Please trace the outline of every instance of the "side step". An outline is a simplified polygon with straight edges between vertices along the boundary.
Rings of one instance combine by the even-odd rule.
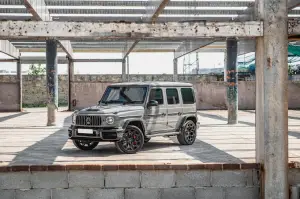
[[[151,137],[164,136],[174,136],[179,134],[179,132],[170,132],[166,133],[159,133],[151,135],[147,135],[147,137]]]

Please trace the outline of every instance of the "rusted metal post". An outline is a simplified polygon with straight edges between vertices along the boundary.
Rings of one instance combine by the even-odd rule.
[[[227,51],[225,48],[224,53],[224,82],[227,82]]]
[[[56,124],[56,114],[58,107],[58,84],[57,63],[57,41],[55,40],[47,40],[46,43],[46,67],[47,83],[48,105],[47,103],[48,111],[48,117],[47,126],[55,126]]]
[[[178,59],[173,59],[173,81],[176,81],[174,82],[178,81]]]
[[[69,58],[68,61],[68,87],[69,91],[68,96],[68,111],[72,111],[73,110],[72,101],[73,86],[74,76],[74,62],[73,60]]]
[[[287,7],[287,0],[264,0],[264,88],[264,119],[265,123],[264,128],[264,143],[265,148],[264,165],[264,173],[265,199],[278,199],[289,198],[288,175],[288,91],[288,82],[287,78],[288,66],[288,30],[287,26],[288,22]]]
[[[17,62],[17,77],[19,85],[19,111],[22,112],[22,102],[23,104],[22,95],[22,69],[20,59],[18,59]]]
[[[126,80],[126,59],[123,59],[122,62],[122,82],[125,82]]]
[[[256,90],[256,100],[255,123],[255,134],[256,154],[256,162],[259,163],[263,163],[264,159],[264,81],[263,77],[264,71],[264,38],[262,37],[258,37],[256,38],[255,57],[255,62],[256,70],[255,68]],[[255,13],[257,21],[258,20],[263,20],[263,1],[261,0],[256,0],[255,5],[256,9]]]
[[[228,124],[237,124],[238,122],[238,90],[237,69],[237,39],[235,38],[228,38],[226,42],[227,48],[227,65],[226,70],[227,78],[226,76],[227,82],[227,94],[228,114]]]

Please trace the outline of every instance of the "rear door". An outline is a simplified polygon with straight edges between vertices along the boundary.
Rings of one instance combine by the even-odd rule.
[[[179,96],[179,92],[178,88],[174,87],[175,88],[166,88],[167,106],[167,124],[168,130],[175,130],[177,122],[181,116],[182,112],[182,108]]]
[[[158,106],[154,106],[152,107],[146,108],[145,115],[146,127],[147,131],[151,134],[155,133],[159,133],[167,130],[167,110],[165,102],[165,98],[164,93],[162,88],[152,88],[150,91],[149,97],[147,103],[151,100],[155,100],[158,102]]]

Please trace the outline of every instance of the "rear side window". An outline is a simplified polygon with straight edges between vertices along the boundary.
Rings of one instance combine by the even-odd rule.
[[[167,91],[166,92],[168,104],[179,104],[179,100],[178,93],[177,89],[173,88],[169,88],[165,90]]]
[[[149,99],[149,101],[154,100],[155,100],[159,103],[157,104],[163,104],[163,94],[162,89],[151,89]]]
[[[193,90],[190,88],[181,88],[181,92],[183,101],[183,104],[191,104],[195,103],[195,100]]]

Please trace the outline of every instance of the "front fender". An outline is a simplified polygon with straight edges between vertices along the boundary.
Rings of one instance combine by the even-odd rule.
[[[145,126],[146,126],[144,121],[142,119],[136,118],[127,118],[129,119],[124,119],[124,122],[122,126],[123,129],[126,129],[129,123],[132,122],[140,122],[142,126],[143,129],[142,129],[145,133]]]

